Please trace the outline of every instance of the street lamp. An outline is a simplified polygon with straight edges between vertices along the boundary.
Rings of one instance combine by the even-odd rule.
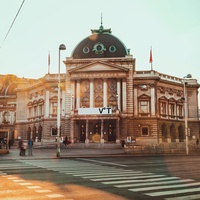
[[[188,75],[183,77],[184,91],[184,111],[185,127],[185,134],[186,148],[186,152],[187,156],[189,154],[188,139],[188,117],[187,102],[187,98],[186,83],[186,79],[188,78],[192,78],[192,76],[193,75],[189,74]]]
[[[59,56],[58,71],[58,97],[57,112],[57,155],[56,153],[57,157],[60,157],[60,135],[61,137],[60,132],[61,123],[60,120],[60,51],[62,50],[66,50],[66,46],[63,44],[62,43],[59,47]]]

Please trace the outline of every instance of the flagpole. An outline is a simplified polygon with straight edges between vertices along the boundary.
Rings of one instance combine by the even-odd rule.
[[[149,63],[151,63],[151,72],[153,69],[153,64],[152,51],[152,46],[150,46],[150,54]]]
[[[50,52],[49,50],[48,57],[48,74],[50,74]]]

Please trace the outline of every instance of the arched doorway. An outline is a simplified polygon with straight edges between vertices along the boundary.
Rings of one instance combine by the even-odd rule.
[[[36,136],[36,126],[34,126],[33,129],[33,134],[32,138],[35,142]]]
[[[171,142],[176,142],[176,138],[175,127],[176,126],[172,125],[170,127],[170,132]]]
[[[161,127],[162,137],[162,142],[167,142],[167,128],[165,124],[164,123]]]
[[[31,129],[32,128],[28,127],[27,134],[27,140],[30,140],[31,138]]]
[[[182,126],[179,126],[178,128],[179,142],[184,142],[185,136],[184,131]]]
[[[38,128],[38,141],[41,142],[42,136],[42,128],[41,124]]]

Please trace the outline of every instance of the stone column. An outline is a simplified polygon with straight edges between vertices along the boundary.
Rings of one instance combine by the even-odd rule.
[[[90,108],[93,108],[94,106],[94,86],[93,79],[90,79]]]
[[[122,97],[123,107],[123,111],[126,112],[127,110],[127,99],[126,86],[126,79],[123,79],[122,84],[122,89],[123,93]]]
[[[108,103],[107,98],[107,79],[104,79],[103,82],[103,107],[107,107],[107,101]]]
[[[74,133],[74,121],[75,120],[71,119],[71,130],[70,135],[72,143],[74,143],[74,136],[75,138]]]
[[[120,139],[119,128],[119,118],[117,118],[116,121],[116,143],[120,143]]]
[[[135,84],[134,86],[134,90],[133,88],[134,93],[133,97],[134,103],[133,101],[134,105],[134,107],[133,105],[134,109],[134,115],[137,116],[138,114],[138,88]]]
[[[117,79],[117,95],[118,93],[117,104],[118,110],[121,110],[121,79]]]
[[[80,80],[77,80],[76,84],[77,84],[76,98],[76,107],[77,109],[80,108]]]
[[[101,123],[101,130],[100,143],[104,143],[103,133],[104,127],[104,120],[102,118]]]
[[[72,115],[74,113],[75,107],[74,103],[75,97],[75,83],[74,80],[71,84],[71,107]]]
[[[44,113],[45,111],[44,115],[46,119],[47,118],[49,117],[49,108],[50,110],[49,103],[49,92],[50,91],[46,90],[45,95],[45,110]]]
[[[86,138],[85,143],[88,144],[89,142],[89,138],[88,136],[89,132],[88,134],[89,130],[89,120],[86,120]]]
[[[155,88],[152,86],[150,90],[151,92],[151,115],[154,116],[155,116]]]

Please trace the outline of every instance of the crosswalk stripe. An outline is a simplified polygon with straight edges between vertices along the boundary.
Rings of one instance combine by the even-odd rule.
[[[145,179],[140,180],[136,180],[132,178],[132,180],[123,180],[115,181],[101,182],[104,184],[115,184],[130,183],[138,183],[149,182],[158,181],[167,180],[180,179],[177,177],[163,177],[159,178]]]
[[[148,178],[159,177],[163,177],[166,175],[142,175],[140,176],[125,177],[121,176],[123,177],[118,177],[114,178],[116,177],[111,178],[113,177],[107,178],[102,178],[90,179],[93,181],[104,181],[115,180],[113,179],[117,180],[118,178],[118,180],[125,179],[139,179]],[[112,184],[114,183],[108,182],[102,182],[105,184]]]
[[[178,197],[165,198],[165,200],[199,200],[200,198],[200,194],[195,194],[197,195],[190,195],[184,196],[186,195]]]
[[[93,173],[85,174],[80,173],[82,174],[76,174],[73,176],[83,176],[87,178],[92,177],[96,178],[97,176],[97,178],[102,176],[103,177],[108,177],[109,175],[113,176],[117,175],[116,176],[120,175],[118,176],[129,175],[140,175],[145,174],[143,173],[139,172],[141,173],[130,172],[126,172],[120,171],[122,172],[115,172],[105,173],[103,172],[99,173],[95,173],[91,174]],[[145,173],[147,175],[151,175],[154,173]]]
[[[180,190],[182,189],[178,190],[174,190],[164,191],[157,192],[147,193],[144,194],[146,195],[154,197],[159,196],[169,195],[176,194],[186,193],[195,192],[199,192],[200,190],[200,188],[192,188],[188,189]]]
[[[152,175],[154,174],[152,173],[136,173],[138,174],[132,173],[127,173],[129,174],[125,173],[120,173],[122,174],[112,174],[110,178],[112,178],[111,180],[113,180],[113,178],[117,177],[121,178],[120,179],[124,178],[125,179],[136,176]],[[104,178],[109,177],[108,176],[107,174],[103,175],[98,175],[90,176],[92,175],[88,176],[84,176],[81,178],[95,179],[99,178],[103,178],[105,179],[102,180],[107,180]]]
[[[138,183],[128,184],[118,185],[114,185],[115,187],[120,188],[135,187],[145,186],[154,185],[169,184],[180,183],[187,182],[191,182],[195,180],[189,179],[185,179],[181,180],[180,178],[180,180],[164,181],[154,182]]]
[[[149,187],[141,188],[127,189],[130,191],[137,192],[153,190],[165,189],[174,188],[180,188],[185,187],[196,186],[200,185],[200,184],[198,181],[197,183],[195,182],[196,183],[182,184],[171,185],[163,186],[157,186]]]

